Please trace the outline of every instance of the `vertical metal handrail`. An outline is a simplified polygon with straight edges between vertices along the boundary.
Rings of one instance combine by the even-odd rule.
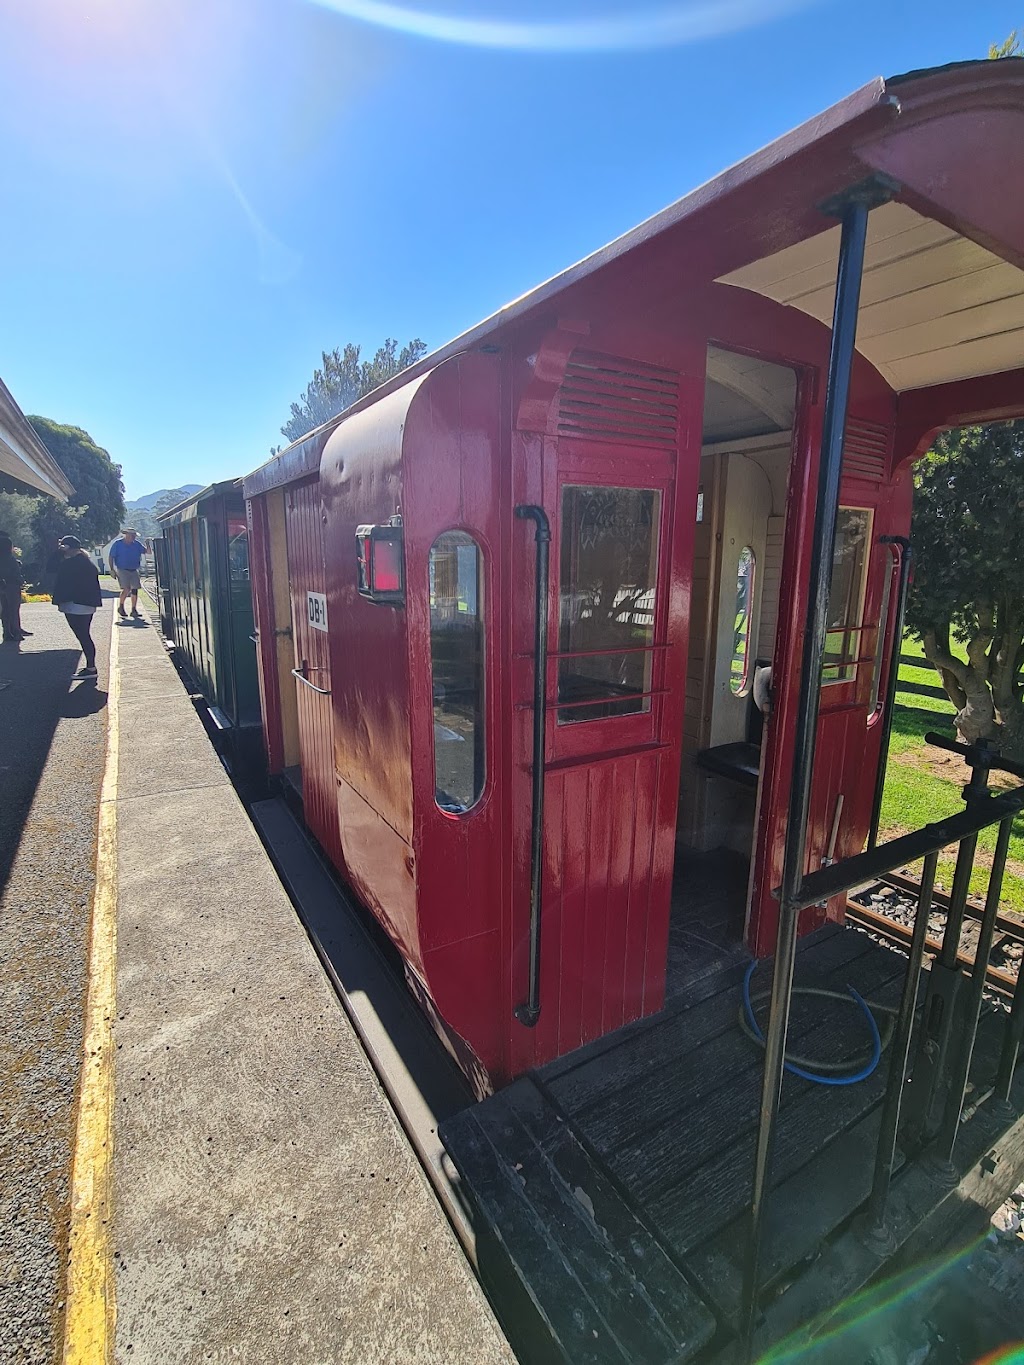
[[[959,1130],[979,1022],[987,971],[991,953],[1013,820],[1010,816],[1000,823],[989,881],[987,895],[967,995],[953,1040],[954,1058],[944,1116],[937,1140],[935,1156],[941,1161],[951,1163]]]
[[[894,1033],[890,1047],[889,1072],[881,1117],[873,1183],[866,1214],[866,1227],[869,1237],[883,1239],[887,1203],[895,1156],[901,1109],[907,1080],[907,1070],[936,873],[938,853],[933,851],[924,861],[906,975]]]
[[[792,778],[787,822],[774,973],[768,1025],[752,1194],[750,1236],[744,1276],[744,1342],[749,1355],[756,1321],[760,1282],[760,1262],[778,1109],[780,1102],[793,980],[798,921],[797,894],[803,875],[833,556],[846,419],[854,353],[869,210],[883,198],[876,184],[850,193],[841,205],[842,224],[808,587],[809,597],[801,660]]]
[[[899,553],[899,573],[896,608],[893,630],[893,642],[890,654],[890,664],[883,704],[881,740],[867,847],[873,849],[876,845],[884,789],[896,694],[898,686],[899,665],[912,560],[912,548],[908,539],[900,536],[884,536],[879,539],[893,553]]]
[[[994,1088],[993,1100],[1005,1107],[1009,1106],[1012,1084],[1024,1036],[1024,965],[1019,971],[1001,1051]]]
[[[540,1015],[540,939],[542,902],[544,778],[546,739],[546,709],[550,525],[544,509],[535,505],[520,505],[515,508],[516,518],[534,521],[536,527],[534,672],[531,839],[530,926],[529,937],[529,981],[527,1001],[514,1009],[515,1017],[527,1027],[535,1027]]]
[[[949,898],[941,950],[931,966],[914,1066],[914,1086],[907,1126],[911,1146],[921,1145],[935,1136],[939,1122],[938,1117],[962,974],[958,962],[958,948],[979,834],[973,833],[960,841]]]

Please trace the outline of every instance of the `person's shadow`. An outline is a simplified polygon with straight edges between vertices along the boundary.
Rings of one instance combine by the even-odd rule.
[[[107,706],[108,692],[95,686],[95,679],[78,680],[78,684],[69,691],[58,714],[63,718],[80,718],[90,714],[94,714]]]

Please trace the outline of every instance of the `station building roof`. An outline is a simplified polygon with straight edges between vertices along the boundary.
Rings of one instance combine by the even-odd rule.
[[[47,494],[65,503],[76,490],[43,444],[4,383],[0,379],[0,475],[8,476],[29,489]]]

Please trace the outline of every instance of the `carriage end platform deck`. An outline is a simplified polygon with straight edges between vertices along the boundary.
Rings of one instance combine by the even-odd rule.
[[[688,981],[676,966],[675,994],[664,1010],[540,1069],[445,1123],[440,1133],[463,1182],[477,1225],[478,1244],[489,1236],[497,1274],[512,1279],[551,1337],[550,1360],[599,1364],[738,1360],[744,1258],[763,1056],[738,1025],[745,960],[740,953],[721,950],[717,970],[698,959]],[[997,1125],[983,1107],[962,1129],[958,1145],[960,1185],[942,1184],[919,1163],[905,1163],[896,1175],[890,1197],[893,1242],[882,1250],[865,1245],[854,1217],[869,1194],[888,1061],[885,1053],[874,1074],[856,1085],[821,1085],[787,1074],[777,1137],[774,1192],[764,1264],[768,1285],[760,1336],[766,1346],[820,1316],[867,1285],[901,1250],[907,1259],[933,1253],[953,1236],[969,1237],[1016,1181],[1024,1156],[1024,1123]],[[802,941],[796,983],[845,993],[848,985],[883,1007],[897,1004],[907,959],[857,930],[829,925]],[[864,1018],[852,1002],[796,995],[788,1051],[835,1063],[864,1053],[867,1034]],[[981,1030],[976,1055],[978,1085],[993,1062]],[[770,966],[761,966],[754,977],[754,995],[770,986]]]

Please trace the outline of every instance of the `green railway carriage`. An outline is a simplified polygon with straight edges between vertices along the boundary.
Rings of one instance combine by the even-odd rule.
[[[212,723],[223,735],[231,758],[242,759],[260,752],[260,712],[249,565],[248,532],[240,479],[213,483],[160,516],[161,537],[154,541],[162,627],[206,703]]]

